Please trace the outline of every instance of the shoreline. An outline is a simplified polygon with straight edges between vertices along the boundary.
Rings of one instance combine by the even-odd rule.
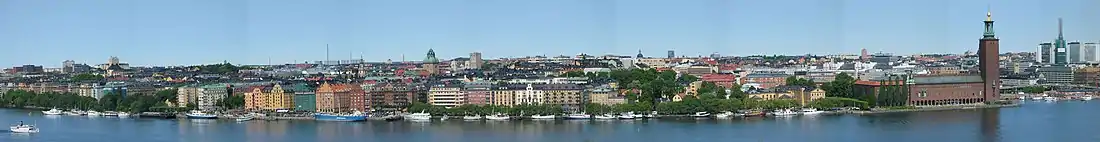
[[[1019,107],[1022,103],[1014,102],[1010,104],[992,105],[987,104],[973,105],[945,106],[910,109],[879,110],[865,111],[828,111],[821,114],[829,115],[838,114],[842,115],[849,114],[859,115],[892,113],[913,112],[943,111],[948,110],[960,110],[975,109],[996,108]],[[260,117],[256,117],[256,120],[264,120],[273,121],[280,120],[303,121],[318,121],[314,117],[292,116],[264,116]],[[187,119],[187,116],[182,114],[160,114],[165,115],[177,116],[175,117],[168,117],[157,115],[138,114],[140,118],[165,119]],[[690,118],[695,117],[690,115],[658,115],[654,118],[660,119],[669,118]],[[36,111],[45,108],[29,106],[22,108],[4,108],[7,109],[12,109],[31,110]],[[392,121],[392,120],[379,117],[372,117],[363,121]],[[220,116],[216,119],[224,119],[231,120],[235,117],[224,116]],[[511,116],[514,118],[527,118],[524,116]]]

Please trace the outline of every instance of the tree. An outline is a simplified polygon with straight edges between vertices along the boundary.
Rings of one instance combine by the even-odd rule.
[[[854,93],[855,79],[850,76],[846,73],[840,73],[834,77],[834,81],[822,85],[822,89],[826,91],[826,95],[830,97],[858,98],[861,98]]]
[[[240,108],[244,106],[244,97],[241,95],[229,95],[228,97],[224,98],[217,102],[216,103],[215,105],[221,107],[225,109],[233,109]]]
[[[102,76],[86,73],[81,73],[83,74],[78,74],[73,76],[71,79],[72,81],[76,82],[95,81],[99,81],[104,79],[104,77]]]
[[[786,83],[786,85],[791,86],[815,86],[815,83],[811,80],[800,78],[799,78],[795,76],[789,76],[789,77],[785,79]]]

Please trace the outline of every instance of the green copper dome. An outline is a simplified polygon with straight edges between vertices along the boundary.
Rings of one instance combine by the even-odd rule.
[[[433,49],[429,49],[428,53],[427,53],[426,57],[423,62],[428,63],[438,63],[439,61],[436,57],[435,53]]]

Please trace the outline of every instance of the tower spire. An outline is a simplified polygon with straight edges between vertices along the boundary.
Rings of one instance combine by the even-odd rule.
[[[1061,39],[1063,38],[1063,22],[1062,18],[1058,18],[1058,38]]]
[[[984,24],[985,27],[983,35],[983,39],[995,39],[995,34],[993,26],[993,23],[991,10],[989,10],[987,11],[986,20],[982,22],[986,23]]]

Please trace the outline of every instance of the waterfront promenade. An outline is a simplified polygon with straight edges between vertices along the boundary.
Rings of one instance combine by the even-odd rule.
[[[649,120],[619,120],[599,121],[595,120],[515,121],[466,121],[458,120],[423,122],[396,121],[392,122],[376,121],[350,123],[342,122],[292,121],[291,120],[235,122],[228,120],[156,119],[62,116],[45,116],[26,110],[0,109],[0,121],[11,122],[23,121],[36,124],[43,129],[41,133],[25,135],[12,133],[0,135],[0,141],[54,141],[58,142],[95,141],[144,142],[150,141],[269,142],[313,141],[770,141],[828,141],[861,142],[994,141],[1016,142],[1047,141],[1096,141],[1100,140],[1091,133],[1100,123],[1092,120],[1100,115],[1092,112],[1100,103],[1087,101],[1064,101],[1060,102],[1026,101],[1016,107],[889,113],[855,115],[843,114],[778,118],[767,117],[722,119],[673,118]]]

